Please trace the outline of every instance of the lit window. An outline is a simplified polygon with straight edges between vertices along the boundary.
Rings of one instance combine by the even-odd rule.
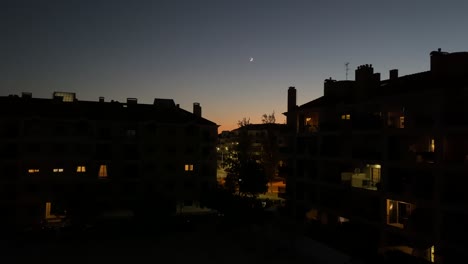
[[[39,169],[28,169],[28,173],[32,174],[35,173],[39,173]]]
[[[435,246],[431,246],[430,251],[430,261],[434,263],[435,261]]]
[[[341,114],[341,119],[344,120],[350,120],[351,119],[350,114],[343,114],[342,116]]]
[[[46,202],[45,214],[45,218],[47,219],[52,218],[51,211],[51,202]]]
[[[83,173],[86,172],[86,166],[77,166],[77,172]]]
[[[64,102],[73,102],[75,99],[75,93],[63,92],[54,92],[53,96],[55,97],[53,98],[62,98],[60,99]]]
[[[54,168],[53,171],[55,173],[60,173],[64,171],[64,169],[62,168]]]
[[[433,139],[431,139],[430,142],[429,152],[435,152],[435,140]]]
[[[57,209],[61,208],[56,206],[52,207],[52,203],[50,201],[45,203],[45,218],[48,223],[58,223],[62,222],[65,217],[65,211],[59,212],[61,211],[57,211]]]
[[[108,176],[107,169],[107,165],[100,165],[98,176],[100,178],[107,178]]]
[[[388,200],[387,198],[387,224],[400,228],[404,228],[408,218],[411,214],[414,208],[414,205],[412,204],[400,201],[392,200]]]
[[[400,116],[399,119],[399,128],[404,128],[405,121],[404,123],[405,120],[405,117],[404,116]]]
[[[185,171],[193,171],[194,166],[192,165],[194,164],[186,164],[185,167]]]
[[[349,219],[344,217],[339,216],[341,217],[338,218],[338,222],[342,224],[343,223],[349,222]]]

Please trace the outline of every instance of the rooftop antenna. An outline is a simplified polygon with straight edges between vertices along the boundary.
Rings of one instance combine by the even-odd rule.
[[[346,62],[345,64],[346,76],[346,80],[348,80],[348,76],[349,66],[349,62]]]

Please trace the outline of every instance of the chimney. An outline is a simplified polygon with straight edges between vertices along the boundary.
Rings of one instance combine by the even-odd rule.
[[[291,86],[288,90],[287,108],[288,112],[286,114],[286,120],[287,126],[291,129],[296,129],[297,124],[296,109],[296,91],[295,87]]]
[[[358,67],[355,71],[355,80],[358,82],[362,82],[369,81],[372,77],[374,74],[374,70],[372,66],[372,64],[363,64],[365,65],[358,66]]]
[[[389,71],[389,78],[390,80],[394,80],[398,78],[398,69],[393,69]]]
[[[296,91],[295,87],[291,86],[288,90],[288,102],[287,108],[288,106],[288,112],[291,111],[293,111],[296,107]]]
[[[104,97],[99,97],[99,102],[102,103],[104,102]]]
[[[381,78],[380,73],[375,73],[373,75],[374,79],[375,80],[373,81],[380,82]]]
[[[201,103],[196,102],[194,103],[193,104],[193,114],[199,117],[203,116],[202,115],[202,110],[200,104]]]

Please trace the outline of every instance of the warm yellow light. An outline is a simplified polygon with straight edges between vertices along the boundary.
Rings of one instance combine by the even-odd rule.
[[[185,164],[185,171],[193,171],[193,164]]]
[[[33,174],[34,173],[38,173],[39,171],[39,169],[28,169],[28,173]]]
[[[54,167],[53,172],[58,173],[59,172],[63,172],[64,171],[63,168],[55,168]]]
[[[51,202],[46,202],[45,214],[45,218],[47,219],[51,218],[51,213],[50,215],[51,209]]]
[[[81,172],[82,173],[86,172],[86,166],[77,166],[77,172]]]
[[[107,165],[100,165],[98,176],[100,178],[104,178],[108,177],[107,169]]]
[[[400,116],[399,120],[400,124],[399,122],[399,128],[404,128],[405,117],[404,116]]]
[[[435,246],[433,246],[435,245],[431,246],[430,251],[430,260],[431,262],[435,262]]]

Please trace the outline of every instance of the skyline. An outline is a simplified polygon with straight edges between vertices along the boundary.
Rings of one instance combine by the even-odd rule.
[[[314,3],[308,1],[137,1],[66,1],[26,1],[7,1],[0,11],[0,31],[5,41],[1,42],[0,83],[2,95],[32,92],[33,97],[50,98],[54,91],[75,92],[79,100],[97,101],[99,97],[124,102],[127,97],[137,98],[140,103],[151,104],[154,98],[169,98],[188,111],[192,111],[192,102],[200,102],[204,117],[220,125],[218,132],[237,128],[237,121],[245,117],[253,123],[260,123],[261,115],[275,112],[277,122],[284,123],[288,86],[296,86],[299,105],[323,95],[323,81],[328,78],[342,80],[346,78],[345,63],[349,62],[348,79],[354,79],[354,71],[359,65],[370,64],[387,80],[389,69],[398,69],[400,76],[429,70],[429,53],[440,48],[447,52],[467,51],[468,37],[466,33],[468,3],[463,1],[438,2],[432,1],[396,1],[381,3],[373,1],[319,1]]]

